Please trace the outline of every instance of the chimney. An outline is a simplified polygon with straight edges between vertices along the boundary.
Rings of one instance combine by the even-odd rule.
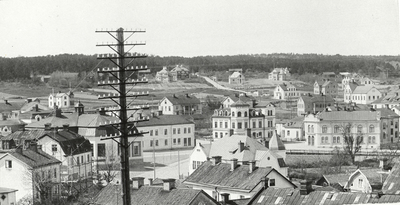
[[[69,129],[69,124],[64,124],[63,127],[63,131],[68,131]]]
[[[153,185],[153,179],[151,178],[147,179],[149,180],[149,184],[150,186]]]
[[[254,160],[250,161],[249,162],[249,166],[248,164],[249,168],[249,173],[251,173],[255,170],[256,166],[254,165],[256,165],[256,161]]]
[[[187,93],[186,92],[186,97],[189,98],[189,94]]]
[[[172,191],[170,190],[175,189],[175,179],[169,178],[171,179],[163,179],[163,190],[166,191]]]
[[[268,182],[269,184],[269,178],[267,177],[263,177],[265,178],[261,178],[261,183],[263,187],[264,190],[268,188],[269,186]]]
[[[99,114],[103,116],[106,115],[106,112],[104,107],[103,107],[99,109]]]
[[[38,152],[38,145],[36,141],[31,141],[29,146],[29,150],[31,150],[35,152]]]
[[[238,159],[234,158],[230,160],[231,167],[230,171],[234,171],[237,165]]]
[[[55,105],[55,109],[56,117],[61,117],[61,113],[62,113],[61,109],[56,106]]]
[[[177,98],[178,97],[174,94],[173,93],[173,98]]]
[[[241,152],[244,150],[244,143],[240,141],[239,140],[238,147],[238,151]]]
[[[47,123],[43,126],[45,126],[45,130],[51,130],[51,123]]]
[[[35,104],[34,111],[37,112],[39,111],[38,104]]]
[[[33,102],[32,101],[32,99],[31,98],[27,98],[27,103]]]
[[[9,104],[7,99],[4,100],[5,104]]]
[[[17,148],[16,146],[15,152],[21,154],[22,154],[22,146],[18,146]]]
[[[229,199],[229,195],[231,194],[228,193],[222,193],[220,194],[222,198],[222,203],[223,205],[228,203]]]
[[[300,195],[306,195],[310,193],[312,189],[311,182],[312,181],[306,180],[302,180],[300,183]]]
[[[221,156],[213,156],[211,159],[212,165],[214,166],[220,163],[221,161]]]
[[[140,187],[144,185],[144,178],[142,177],[135,177],[131,179],[132,183],[132,189],[136,189],[136,190],[140,188]]]

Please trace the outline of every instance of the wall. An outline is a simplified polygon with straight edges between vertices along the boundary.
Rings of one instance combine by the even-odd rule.
[[[207,156],[202,149],[199,144],[197,144],[192,151],[192,152],[189,158],[189,175],[193,173],[196,169],[193,168],[195,167],[199,167],[197,166],[203,163],[202,162],[203,162],[207,161]],[[196,161],[196,165],[193,165],[193,161]],[[200,164],[197,162],[201,162]]]

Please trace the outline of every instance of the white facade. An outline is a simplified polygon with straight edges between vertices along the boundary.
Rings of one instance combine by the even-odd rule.
[[[359,104],[369,104],[382,97],[382,96],[381,92],[374,87],[364,86],[358,86],[353,92],[350,96],[351,101],[356,103]]]
[[[348,181],[344,187],[348,189],[352,192],[359,192],[366,193],[370,193],[372,192],[372,188],[367,177],[359,170],[356,170],[355,172],[351,174]]]
[[[274,90],[274,94],[273,99],[285,100],[288,99],[297,99],[299,96],[300,98],[300,93],[295,86],[291,85],[292,84],[286,85],[287,84],[283,84],[281,85],[277,85]]]
[[[211,146],[212,145],[208,144],[203,145],[199,143],[198,142],[192,151],[189,157],[189,175],[195,171],[203,162],[207,161],[208,156],[207,149],[208,147],[208,152]],[[207,148],[204,147],[207,146]]]
[[[54,109],[56,105],[59,108],[68,108],[74,104],[73,99],[73,94],[71,93],[58,93],[56,94],[50,94],[48,98],[48,104],[49,108],[53,108]]]

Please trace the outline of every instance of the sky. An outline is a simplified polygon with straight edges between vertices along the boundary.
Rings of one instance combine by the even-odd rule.
[[[136,46],[130,51],[162,56],[185,56],[224,55],[274,53],[307,53],[353,55],[400,55],[400,35],[399,0],[229,0],[67,0],[0,0],[0,56],[5,57],[54,55],[66,53],[83,54],[112,53],[111,48],[95,46],[99,43],[113,42],[114,38],[104,33],[95,33],[96,30],[115,30],[121,27],[127,29],[145,29],[146,33],[137,33],[130,37],[129,41],[146,41],[146,46]]]

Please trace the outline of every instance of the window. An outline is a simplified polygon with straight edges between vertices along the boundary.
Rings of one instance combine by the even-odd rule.
[[[369,128],[369,133],[374,133],[375,132],[374,125],[370,125]]]
[[[311,132],[311,127],[312,126],[308,125],[308,132]]]
[[[176,134],[176,128],[173,128],[173,134]]]
[[[153,136],[153,130],[150,130],[149,132],[150,136]]]
[[[235,117],[235,112],[232,112],[232,117]]]
[[[290,136],[290,130],[287,130],[287,136]]]
[[[371,143],[372,141],[372,137],[370,136],[368,136],[368,143]]]
[[[154,136],[158,136],[158,129],[156,129],[154,134],[156,135]]]
[[[176,139],[174,137],[173,141],[173,145],[176,145]],[[216,132],[216,134],[217,134],[217,133]]]
[[[52,144],[52,152],[58,152],[57,151],[57,144]],[[53,154],[54,154],[55,153],[53,153]]]
[[[218,139],[218,133],[216,132],[214,134],[216,139],[217,137]]]
[[[105,145],[104,143],[100,143],[99,145],[98,143],[98,157],[105,157],[106,155],[106,150]]]
[[[259,128],[262,128],[262,121],[260,119],[259,124]]]
[[[184,138],[184,146],[187,146],[187,138]],[[221,134],[222,134],[222,133],[221,132]]]
[[[191,138],[188,138],[188,146],[191,146]]]
[[[90,155],[88,153],[87,158],[87,162],[90,162]]]
[[[314,126],[312,124],[311,128],[311,132],[314,133]]]
[[[372,136],[372,143],[376,143],[375,140],[376,140],[375,136]]]
[[[237,115],[237,117],[241,117],[241,112],[238,112]]]
[[[54,168],[54,178],[57,178],[57,170],[58,169]]]
[[[181,141],[180,137],[179,139],[178,137],[178,145],[180,145]]]
[[[192,169],[197,169],[197,161],[192,161]]]
[[[178,134],[180,134],[180,128],[178,128]]]
[[[12,161],[10,160],[6,160],[5,163],[5,167],[8,168],[12,168]]]
[[[253,128],[256,128],[256,121],[253,121]]]
[[[398,122],[395,122],[395,128],[398,128]]]
[[[223,132],[220,132],[220,138],[223,138]]]
[[[187,132],[187,128],[184,128],[183,131],[185,135]],[[222,123],[220,124],[222,125]],[[222,127],[223,126],[221,126],[221,127]]]
[[[359,179],[358,182],[358,187],[360,187],[361,188],[363,184],[363,179]]]
[[[242,123],[240,122],[236,123],[238,124],[238,129],[242,129]]]
[[[327,133],[327,126],[323,126],[322,129],[322,133]]]
[[[384,121],[383,125],[383,129],[386,129],[386,123]]]
[[[168,145],[168,141],[169,140],[165,139],[165,143],[164,143],[166,147]]]
[[[150,147],[153,147],[153,140],[150,140]]]
[[[220,122],[219,125],[220,128],[224,127],[223,126],[223,122]]]
[[[228,128],[228,122],[225,122],[225,128]]]
[[[155,140],[155,146],[158,146],[158,140]]]
[[[339,133],[339,127],[340,126],[336,125],[334,127],[334,133]]]
[[[215,122],[214,124],[214,128],[218,128],[218,122]]]
[[[232,123],[232,127],[234,130],[235,126],[235,123],[233,121]]]
[[[244,117],[247,117],[247,111],[244,112]]]
[[[270,179],[270,186],[275,186],[275,179]]]
[[[81,163],[83,164],[84,163],[84,159],[82,154],[81,159]]]

